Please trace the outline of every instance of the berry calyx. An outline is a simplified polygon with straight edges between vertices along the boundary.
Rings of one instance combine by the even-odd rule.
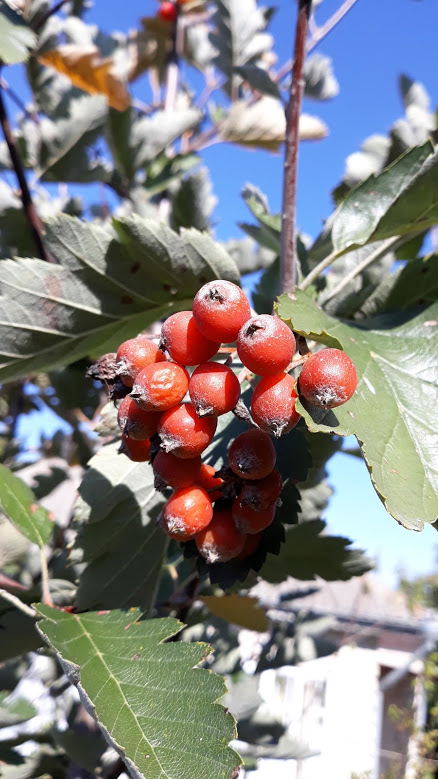
[[[158,16],[163,20],[170,23],[175,23],[177,18],[177,8],[175,3],[170,0],[163,0],[158,11]]]
[[[116,365],[118,374],[125,385],[129,387],[132,387],[139,372],[146,367],[151,364],[166,360],[166,355],[145,335],[140,335],[135,338],[127,340],[120,345],[116,355]]]
[[[166,362],[151,365],[142,370],[137,377],[132,390],[131,397],[141,408],[147,411],[164,411],[173,407],[181,401],[187,392],[189,384],[189,376],[186,369],[176,363]]]
[[[210,498],[204,489],[196,485],[192,485],[175,491],[165,505],[162,513],[161,522],[163,528],[168,535],[176,540],[187,541],[208,526],[213,516],[213,508]]]
[[[149,439],[141,440],[136,440],[125,435],[122,435],[121,443],[119,449],[119,454],[125,454],[130,459],[135,462],[145,462],[150,460],[150,443]]]
[[[272,522],[275,516],[276,510],[276,504],[262,511],[256,511],[248,506],[242,506],[239,496],[234,501],[232,508],[232,517],[239,532],[246,534],[255,534],[267,528]]]
[[[222,491],[223,479],[215,476],[216,470],[214,467],[208,464],[202,463],[196,478],[196,483],[203,487],[208,492],[212,502],[222,497]]]
[[[159,414],[141,409],[130,396],[126,396],[119,405],[117,420],[121,431],[128,437],[137,440],[143,440],[152,437],[156,432],[159,418]]]
[[[238,556],[244,547],[246,536],[240,533],[237,529],[232,518],[231,509],[214,509],[213,518],[207,528],[199,533],[195,537],[195,541],[199,552],[206,560],[210,564],[221,562],[225,562]]]
[[[219,363],[205,363],[198,366],[192,374],[189,385],[189,394],[198,416],[221,415],[231,411],[236,405],[240,397],[240,384],[237,377],[230,367]]]
[[[281,474],[275,467],[272,472],[263,479],[255,481],[246,481],[243,485],[240,495],[240,502],[242,506],[247,506],[256,511],[263,511],[276,504],[280,496],[283,485]]]
[[[244,366],[254,373],[261,376],[270,376],[284,371],[291,361],[295,350],[295,338],[289,327],[279,318],[266,314],[262,314],[247,321],[240,330],[237,339],[237,352]]]
[[[197,293],[193,302],[193,314],[197,327],[206,338],[222,343],[234,342],[242,325],[249,319],[251,314],[249,303],[244,293],[237,285],[225,280],[218,280],[206,283]]]
[[[185,403],[168,410],[161,415],[158,425],[158,432],[164,452],[170,452],[180,458],[185,459],[199,456],[207,447],[211,441],[216,430],[217,422],[217,417],[209,417],[199,418],[192,404]]]
[[[201,465],[201,457],[196,457],[184,460],[176,457],[171,453],[159,451],[153,462],[153,467],[155,478],[154,485],[156,490],[161,491],[169,486],[177,489],[190,486],[196,482],[207,491],[205,485],[200,483],[199,476]]]
[[[167,350],[172,360],[182,365],[191,366],[206,362],[215,355],[220,347],[220,343],[209,340],[202,334],[196,325],[193,315],[191,311],[181,311],[170,316],[162,325],[160,346]]]
[[[251,401],[251,409],[255,422],[263,430],[277,437],[281,436],[289,432],[301,418],[295,408],[297,398],[296,381],[293,377],[285,373],[281,373],[273,376],[267,376],[262,378],[254,390]]]
[[[233,441],[229,450],[229,463],[230,467],[234,473],[243,479],[247,479],[251,480],[264,478],[274,469],[276,460],[276,451],[270,436],[262,430],[253,428],[242,433]]]
[[[298,388],[301,395],[314,405],[324,408],[334,408],[348,401],[355,392],[357,385],[357,373],[354,365],[350,358],[343,351],[333,348],[328,348],[311,355],[304,364],[298,380]]]

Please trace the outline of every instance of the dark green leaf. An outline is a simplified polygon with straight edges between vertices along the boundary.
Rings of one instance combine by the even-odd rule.
[[[423,306],[434,302],[438,296],[438,254],[434,254],[409,261],[404,268],[400,268],[394,273],[383,278],[375,291],[361,307],[361,312],[368,317],[378,313]]]
[[[10,470],[0,464],[0,503],[5,513],[21,533],[30,541],[37,544],[42,550],[54,531],[54,523],[49,519],[47,510],[37,505],[35,497],[31,489],[18,477],[12,474]]]
[[[26,23],[21,15],[11,8],[3,0],[0,10],[0,60],[9,65],[26,61],[29,55],[30,51],[36,44],[36,38],[35,34]]]
[[[212,192],[212,184],[207,167],[202,167],[194,173],[184,178],[172,201],[171,227],[176,230],[192,227],[201,231],[209,231],[211,227],[211,217],[217,202],[216,198]]]
[[[140,611],[71,615],[40,605],[39,610],[44,619],[39,625],[41,635],[57,653],[66,672],[78,688],[85,706],[96,718],[107,740],[123,759],[133,777],[154,777],[164,779],[178,775],[179,779],[228,779],[239,764],[239,756],[225,745],[236,736],[233,718],[216,702],[225,692],[224,679],[194,667],[202,661],[209,650],[207,645],[176,642],[162,643],[180,630],[182,624],[172,619],[139,621]]]
[[[251,88],[263,94],[272,96],[280,100],[281,98],[281,94],[277,84],[270,76],[268,72],[262,68],[255,65],[248,65],[244,66],[238,66],[234,68],[234,72],[250,85]]]
[[[0,662],[22,655],[27,652],[34,651],[40,647],[43,643],[35,628],[35,620],[27,616],[21,611],[0,599]]]

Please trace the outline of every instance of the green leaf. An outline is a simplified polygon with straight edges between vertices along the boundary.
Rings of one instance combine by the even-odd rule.
[[[112,444],[102,448],[91,460],[79,490],[80,498],[76,506],[75,518],[80,527],[73,554],[77,558],[80,549],[82,561],[88,564],[80,576],[76,602],[79,610],[116,608],[141,606],[142,610],[148,612],[152,609],[168,541],[167,537],[155,523],[165,499],[154,488],[154,474],[150,464],[134,462],[124,455],[117,454],[118,444]]]
[[[333,248],[338,252],[400,234],[405,234],[426,228],[436,223],[438,216],[438,153],[432,154],[434,148],[429,140],[422,146],[413,148],[378,175],[373,175],[349,193],[339,208],[335,215],[332,231]]]
[[[273,251],[276,255],[280,253],[281,214],[274,214],[270,213],[268,202],[264,194],[256,187],[251,184],[246,184],[241,194],[243,198],[253,214],[259,222],[258,226],[242,223],[238,226],[262,246]]]
[[[223,248],[206,235],[190,229],[179,236],[162,224],[137,217],[116,221],[115,226],[120,238],[114,236],[112,232],[61,214],[46,224],[46,244],[60,265],[49,264],[35,259],[4,260],[0,265],[0,287],[2,308],[0,362],[0,377],[2,381],[20,377],[31,371],[61,366],[88,355],[96,355],[115,350],[122,341],[137,334],[161,317],[174,311],[191,307],[194,296],[201,285],[210,279],[223,278],[239,283],[238,269]]]
[[[0,633],[1,637],[0,646],[0,662],[16,657],[28,652],[37,650],[42,644],[41,638],[37,632],[35,620],[27,616],[21,611],[12,606],[4,600],[0,599]]]
[[[423,306],[434,302],[438,296],[438,254],[432,254],[408,262],[404,268],[398,269],[395,273],[385,276],[373,293],[361,307],[361,312],[367,317],[372,316],[378,313]]]
[[[355,364],[359,379],[356,393],[347,404],[328,412],[300,403],[299,408],[310,430],[357,436],[375,487],[387,510],[406,528],[421,530],[425,522],[434,522],[438,515],[438,475],[436,467],[436,425],[435,412],[438,401],[437,337],[438,305],[433,305],[414,318],[411,313],[388,314],[361,324],[343,322],[327,315],[316,306],[305,293],[298,290],[294,301],[284,295],[279,298],[278,311],[281,318],[291,323],[294,330],[326,345],[342,347]]]
[[[321,520],[310,520],[289,528],[286,533],[286,541],[278,558],[269,557],[259,574],[267,581],[273,583],[283,582],[287,576],[309,581],[319,577],[328,581],[347,580],[355,576],[359,576],[370,570],[373,566],[370,560],[365,557],[361,551],[348,549],[352,542],[347,538],[321,535],[325,527],[325,522]]]
[[[10,701],[5,701],[9,693],[5,692],[0,694],[0,728],[8,727],[19,724],[28,720],[37,715],[36,709],[26,699],[20,698]]]
[[[0,503],[5,513],[19,531],[30,541],[37,544],[42,550],[54,531],[54,523],[49,519],[48,512],[42,507],[37,505],[35,497],[31,489],[19,478],[12,474],[10,470],[0,464]]]
[[[27,60],[31,49],[35,48],[36,42],[36,37],[34,33],[19,14],[3,2],[0,11],[0,58],[5,64],[9,65],[23,62]]]
[[[175,195],[172,202],[171,225],[174,230],[193,227],[201,231],[209,231],[211,227],[211,218],[218,199],[213,194],[213,188],[207,167],[203,167],[184,179]]]
[[[266,632],[269,628],[269,623],[265,609],[260,606],[257,598],[248,596],[242,596],[236,593],[220,596],[203,596],[200,599],[216,617],[220,617],[231,623],[247,629],[259,632]]]
[[[263,94],[271,96],[281,100],[281,94],[277,84],[270,76],[268,72],[262,68],[255,65],[247,65],[245,66],[238,66],[234,68],[234,72],[250,85],[251,88]]]
[[[181,779],[228,779],[239,764],[239,756],[226,745],[236,736],[234,719],[216,702],[226,691],[223,679],[208,672],[194,667],[204,659],[209,650],[208,645],[177,642],[163,643],[181,629],[181,623],[173,619],[140,620],[140,611],[83,614],[77,615],[63,613],[41,604],[38,608],[44,619],[38,624],[41,635],[57,653],[67,675],[77,686],[85,707],[95,716],[108,742],[124,760],[132,776],[165,779],[177,776]]]

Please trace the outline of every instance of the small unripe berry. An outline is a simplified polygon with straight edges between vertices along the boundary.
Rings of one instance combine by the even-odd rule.
[[[169,499],[163,509],[161,520],[162,527],[169,536],[179,541],[187,541],[208,526],[213,516],[213,509],[211,501],[205,490],[195,484],[175,491]]]
[[[177,9],[175,3],[170,0],[163,0],[158,11],[159,17],[163,20],[170,23],[175,23],[177,18]]]
[[[253,428],[238,435],[231,445],[229,452],[229,464],[232,471],[242,478],[251,480],[264,478],[274,469],[276,460],[276,452],[272,441],[269,435],[260,429]]]
[[[242,506],[239,496],[234,501],[232,508],[232,517],[239,532],[247,534],[255,534],[267,528],[272,522],[275,516],[276,510],[276,504],[273,505],[263,511],[255,511],[250,506]]]
[[[231,282],[223,280],[208,282],[197,293],[193,302],[193,315],[197,326],[204,336],[210,340],[225,343],[234,342],[242,325],[250,318],[250,308],[248,300],[242,290],[236,285]]]
[[[311,355],[304,364],[298,380],[298,386],[300,394],[314,405],[324,408],[333,408],[343,404],[351,398],[357,386],[357,373],[354,365],[350,358],[342,351],[334,348],[328,348]]]
[[[140,407],[148,411],[164,411],[179,404],[187,392],[189,384],[189,376],[185,368],[175,363],[168,362],[150,365],[140,372],[137,377],[132,390],[131,397]]]
[[[295,338],[289,327],[279,318],[265,313],[251,319],[242,326],[237,339],[237,352],[244,366],[254,373],[261,376],[270,376],[284,371],[291,361],[295,351]]]
[[[212,502],[222,497],[222,491],[223,479],[215,476],[216,470],[214,467],[208,464],[202,463],[196,478],[196,483],[203,487],[208,492]]]
[[[198,366],[192,374],[189,385],[189,392],[191,400],[199,416],[222,415],[232,410],[236,405],[240,397],[240,384],[237,377],[230,367],[219,363],[205,363]]]
[[[196,482],[205,489],[205,485],[200,483],[198,478],[201,466],[201,457],[196,457],[184,460],[176,457],[170,453],[159,451],[153,462],[153,468],[155,476],[155,489],[162,491],[165,487],[169,486],[177,489],[190,486]]]
[[[191,366],[206,362],[212,358],[217,352],[220,346],[220,343],[209,340],[201,333],[197,327],[191,311],[181,311],[172,315],[164,322],[161,332],[161,340],[160,344],[167,350],[172,360],[182,365]]]
[[[281,373],[276,375],[263,377],[255,388],[251,401],[251,408],[254,419],[261,429],[277,437],[287,433],[299,422],[300,416],[295,409],[296,401],[298,396],[296,390],[296,380],[288,374]]]
[[[242,506],[248,506],[255,511],[263,511],[276,504],[281,493],[283,485],[282,478],[279,470],[275,468],[272,472],[263,479],[254,481],[245,481],[240,494],[240,502]]]
[[[217,422],[217,417],[209,417],[199,418],[192,404],[185,403],[168,410],[161,415],[158,425],[158,431],[164,451],[171,452],[177,457],[185,459],[199,456],[207,447],[211,441],[216,430]]]
[[[137,440],[130,438],[126,435],[122,435],[121,443],[119,449],[119,453],[128,456],[133,462],[145,462],[150,460],[150,443],[149,439],[141,440]]]
[[[141,409],[129,395],[121,401],[118,411],[118,423],[120,428],[125,435],[133,439],[142,440],[152,437],[156,432],[160,414]]]
[[[213,518],[207,528],[196,535],[195,540],[198,550],[202,556],[206,559],[209,564],[221,562],[225,562],[238,556],[242,550],[245,542],[246,537],[237,530],[233,521],[230,509],[215,509]]]
[[[145,335],[140,335],[135,338],[127,340],[120,345],[116,357],[118,374],[126,386],[132,387],[139,372],[146,367],[151,364],[166,360],[166,355]]]

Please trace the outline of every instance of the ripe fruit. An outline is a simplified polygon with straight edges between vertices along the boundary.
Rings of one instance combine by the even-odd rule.
[[[229,450],[229,464],[234,473],[244,479],[261,479],[268,475],[272,471],[275,466],[276,458],[276,452],[272,441],[268,434],[261,430],[253,428],[242,433],[233,441]]]
[[[170,356],[174,361],[187,366],[197,365],[208,361],[216,354],[221,344],[210,340],[209,340],[201,333],[197,327],[191,311],[181,311],[172,315],[164,322],[161,332],[161,340],[160,344],[167,350]]]
[[[240,329],[237,340],[237,352],[244,366],[259,376],[270,376],[284,371],[291,361],[295,350],[295,338],[289,327],[279,318],[266,314],[262,314],[247,321]]]
[[[149,438],[156,433],[159,418],[159,414],[141,409],[129,395],[122,400],[119,407],[117,420],[120,428],[125,435],[133,439],[142,440]]]
[[[169,0],[164,0],[161,4],[158,13],[159,17],[166,22],[175,23],[177,18],[177,8],[174,2],[172,2]]]
[[[350,358],[340,350],[332,348],[328,348],[311,355],[303,366],[298,382],[299,393],[314,405],[324,408],[334,408],[348,401],[352,396],[357,386],[357,375],[355,367]]]
[[[201,457],[196,457],[184,460],[176,457],[170,453],[159,451],[153,462],[153,468],[155,476],[154,487],[159,491],[163,490],[167,485],[177,489],[190,486],[196,481],[207,491],[205,485],[200,483],[198,478],[201,466]]]
[[[193,373],[189,385],[189,392],[191,400],[199,416],[222,415],[232,410],[236,405],[240,397],[240,384],[237,377],[230,367],[219,363],[205,363],[198,366]]]
[[[274,518],[276,510],[276,504],[273,505],[263,511],[256,511],[248,506],[242,506],[239,496],[234,501],[232,508],[232,517],[239,532],[246,534],[255,534],[267,528],[272,522]]]
[[[276,504],[281,493],[283,484],[280,472],[275,468],[270,474],[263,479],[254,481],[246,481],[243,485],[240,495],[240,502],[242,506],[248,506],[255,511],[263,511]]]
[[[183,367],[173,362],[167,362],[150,365],[140,372],[137,377],[132,390],[131,397],[142,409],[149,411],[164,411],[173,407],[181,401],[187,392],[189,384],[189,375]]]
[[[222,497],[222,491],[223,479],[215,476],[216,469],[212,466],[208,464],[202,463],[198,474],[196,478],[196,483],[203,487],[208,492],[212,502]]]
[[[157,362],[166,360],[166,355],[145,335],[140,335],[133,339],[130,339],[122,343],[118,349],[116,357],[118,374],[126,386],[132,387],[139,372],[147,366]]]
[[[213,509],[211,501],[205,490],[195,485],[177,489],[164,506],[161,520],[163,528],[168,535],[176,540],[187,541],[208,526],[213,516]]]
[[[200,419],[197,415],[195,409],[191,404],[185,403],[168,410],[161,415],[158,425],[158,433],[161,439],[161,445],[165,452],[171,452],[177,457],[185,459],[199,456],[205,450],[212,439],[216,430],[217,422],[216,417],[207,417]]]
[[[238,556],[242,550],[245,542],[246,536],[240,533],[235,526],[232,517],[230,509],[215,509],[213,518],[207,528],[196,535],[195,539],[198,550],[205,559],[210,564],[221,562],[225,562]]]
[[[228,343],[235,341],[241,327],[250,317],[250,308],[248,300],[242,290],[236,285],[231,282],[223,280],[208,282],[199,290],[194,299],[193,306],[193,314],[197,327],[205,337],[213,341]]]
[[[253,534],[247,535],[243,549],[237,557],[238,560],[244,560],[253,555],[259,548],[261,544],[263,536],[263,531]]]
[[[254,390],[251,401],[251,408],[254,419],[261,429],[278,437],[287,433],[296,425],[301,417],[295,409],[296,400],[298,396],[296,390],[296,380],[288,374],[281,373],[273,376],[267,376],[262,378]]]
[[[122,435],[121,444],[119,448],[119,453],[127,455],[133,462],[145,462],[150,460],[150,443],[149,439],[141,440],[137,440],[130,438],[126,435]]]

